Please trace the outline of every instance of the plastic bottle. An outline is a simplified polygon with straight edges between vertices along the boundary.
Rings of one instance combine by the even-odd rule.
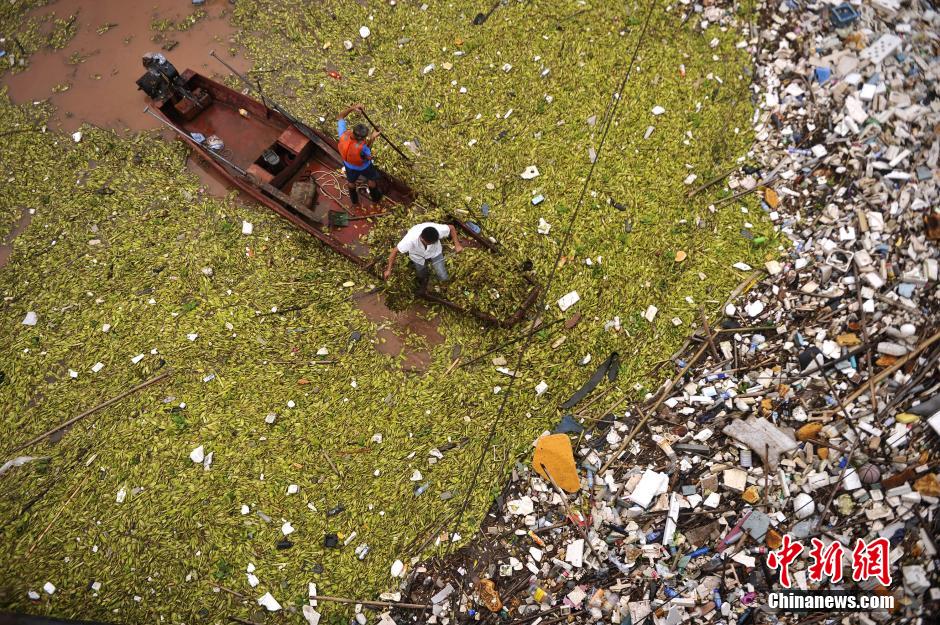
[[[537,602],[546,605],[552,605],[554,602],[554,598],[551,593],[548,592],[539,586],[538,581],[534,576],[530,581],[528,589],[530,596]]]
[[[631,572],[631,568],[617,558],[612,551],[608,553],[608,559],[619,571],[625,575],[629,575]]]

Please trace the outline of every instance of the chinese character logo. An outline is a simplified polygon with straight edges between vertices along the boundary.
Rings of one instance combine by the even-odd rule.
[[[853,568],[853,581],[859,582],[874,577],[885,587],[890,586],[891,582],[890,566],[888,557],[889,543],[887,539],[882,537],[866,543],[863,539],[858,539],[852,554]]]
[[[767,563],[769,568],[773,570],[780,569],[780,581],[784,588],[791,588],[791,581],[789,573],[789,566],[799,555],[804,549],[801,543],[797,541],[793,541],[788,534],[783,536],[781,548],[777,551],[770,552],[767,557]]]
[[[810,581],[821,582],[824,575],[828,577],[833,584],[841,581],[843,576],[843,556],[845,549],[841,543],[834,541],[827,547],[818,538],[812,538],[811,542],[813,547],[809,553],[813,561],[808,570]]]
[[[852,581],[859,582],[874,578],[885,587],[890,586],[892,581],[889,557],[889,541],[885,538],[881,537],[868,542],[859,538],[852,552]],[[808,552],[812,562],[808,568],[809,581],[820,583],[825,575],[833,583],[840,583],[843,578],[843,558],[847,549],[836,540],[827,546],[819,539],[811,538],[812,549]],[[783,535],[781,549],[767,553],[767,565],[772,570],[779,570],[780,583],[785,588],[790,588],[792,584],[789,567],[805,549],[799,541],[795,541],[788,535]]]

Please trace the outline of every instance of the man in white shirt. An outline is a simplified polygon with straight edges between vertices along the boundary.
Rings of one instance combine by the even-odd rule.
[[[441,239],[449,238],[453,241],[455,252],[460,253],[463,248],[459,241],[454,226],[429,222],[425,222],[412,227],[395,247],[391,248],[386,270],[383,275],[386,280],[390,277],[396,259],[399,253],[407,254],[415,268],[422,289],[426,286],[430,275],[428,264],[432,268],[438,279],[443,282],[449,278],[444,261]]]

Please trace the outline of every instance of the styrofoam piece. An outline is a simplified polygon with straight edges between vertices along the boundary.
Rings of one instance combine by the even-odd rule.
[[[869,60],[875,64],[880,64],[885,58],[899,47],[902,41],[900,37],[891,33],[884,33],[876,42],[869,46],[859,54],[859,58]]]

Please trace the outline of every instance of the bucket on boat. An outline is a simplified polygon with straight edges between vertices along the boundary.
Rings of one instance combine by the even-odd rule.
[[[281,161],[279,155],[271,149],[266,149],[262,155],[262,158],[267,165],[272,169],[278,167]]]

